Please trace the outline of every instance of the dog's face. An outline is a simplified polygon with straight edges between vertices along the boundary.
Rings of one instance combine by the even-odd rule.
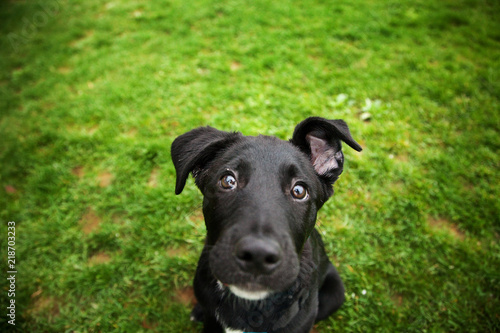
[[[210,266],[217,279],[233,289],[256,293],[287,288],[296,279],[299,267],[298,259],[305,241],[314,227],[317,211],[326,196],[321,186],[320,182],[306,156],[290,143],[267,137],[245,137],[238,143],[225,150],[219,158],[210,164],[204,177],[200,177],[198,183],[204,196],[203,210],[207,229],[207,245],[212,246],[210,257]]]
[[[220,284],[228,286],[232,292],[241,297],[249,299],[263,298],[270,292],[285,290],[295,281],[299,272],[299,261],[305,244],[315,225],[317,211],[333,193],[332,185],[342,171],[343,161],[340,139],[357,149],[361,149],[350,136],[347,126],[342,121],[330,121],[319,118],[309,118],[296,127],[292,141],[284,141],[267,136],[245,137],[238,133],[222,132],[208,127],[195,129],[177,138],[172,147],[172,155],[177,172],[176,194],[182,190],[189,172],[193,172],[197,184],[204,196],[203,209],[207,231],[207,247],[210,252],[208,265]]]

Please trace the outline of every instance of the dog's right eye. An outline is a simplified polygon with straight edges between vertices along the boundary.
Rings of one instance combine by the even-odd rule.
[[[232,190],[236,188],[237,186],[237,182],[234,176],[230,175],[225,175],[220,179],[219,183],[222,188],[226,190]]]
[[[297,184],[292,188],[291,193],[291,195],[296,199],[302,201],[302,200],[306,200],[308,197],[309,196],[308,191],[305,187],[299,184]]]

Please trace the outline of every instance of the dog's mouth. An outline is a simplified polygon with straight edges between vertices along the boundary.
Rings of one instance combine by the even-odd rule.
[[[220,281],[217,281],[221,289],[229,288],[230,292],[238,297],[249,300],[260,300],[266,298],[270,293],[271,295],[271,290],[257,283],[251,283],[251,282],[239,284],[225,284]]]

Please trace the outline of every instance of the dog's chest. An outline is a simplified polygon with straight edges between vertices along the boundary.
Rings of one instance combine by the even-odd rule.
[[[310,307],[312,302],[315,297],[311,297],[309,288],[301,288],[301,284],[298,280],[296,285],[286,291],[272,295],[261,301],[250,301],[242,299],[225,292],[216,310],[216,317],[219,322],[224,328],[226,333],[245,332],[265,332],[286,331],[288,326],[298,317],[302,309]],[[243,326],[245,330],[236,329]]]
[[[224,328],[224,332],[227,333],[244,333],[243,331],[239,330],[234,330],[230,328]]]

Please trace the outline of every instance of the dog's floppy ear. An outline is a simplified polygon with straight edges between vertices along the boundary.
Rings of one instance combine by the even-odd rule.
[[[311,117],[306,119],[297,125],[294,131],[292,139],[290,141],[310,157],[311,162],[317,174],[322,178],[328,181],[329,184],[333,184],[342,172],[343,168],[344,157],[341,148],[341,141],[343,141],[352,148],[358,151],[362,150],[361,146],[352,138],[347,125],[343,120],[329,120],[318,117]]]
[[[195,179],[203,169],[215,156],[219,152],[234,143],[242,137],[241,133],[233,133],[221,131],[208,126],[206,127],[200,127],[190,131],[176,138],[172,144],[171,149],[171,155],[176,171],[176,182],[175,193],[180,194],[184,187],[190,172],[192,172]]]

